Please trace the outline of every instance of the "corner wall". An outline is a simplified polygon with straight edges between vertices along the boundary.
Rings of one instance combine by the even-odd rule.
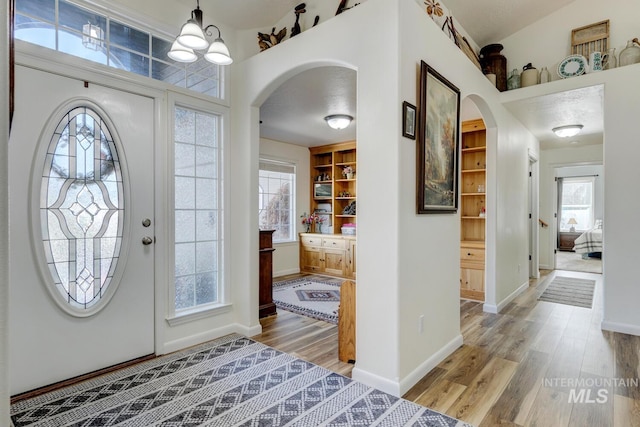
[[[487,304],[496,307],[528,281],[528,234],[526,208],[526,196],[528,169],[528,150],[539,153],[537,140],[499,103],[499,93],[463,53],[455,46],[417,3],[400,1],[400,32],[400,96],[396,102],[399,107],[403,99],[418,104],[418,67],[421,59],[426,62],[460,89],[462,99],[473,97],[487,125],[488,196],[487,201],[487,257],[486,270]],[[459,214],[415,215],[415,158],[416,142],[401,138],[398,142],[401,154],[400,173],[400,194],[398,236],[399,277],[400,377],[401,390],[405,391],[461,343],[459,316],[459,267],[460,221]],[[425,315],[425,332],[419,334],[418,323],[420,315]],[[396,135],[401,134],[399,121]],[[359,273],[363,270],[360,262]]]
[[[0,236],[0,424],[9,425],[9,400],[10,396],[8,343],[9,339],[8,315],[9,285],[9,265],[8,261],[9,255],[8,249],[9,231],[8,206],[9,202],[8,193],[8,150],[9,128],[9,110],[8,106],[9,90],[9,41],[8,37],[9,31],[9,2],[5,1],[0,4],[0,14],[3,18],[0,22],[0,78],[0,99],[4,101],[0,107]]]

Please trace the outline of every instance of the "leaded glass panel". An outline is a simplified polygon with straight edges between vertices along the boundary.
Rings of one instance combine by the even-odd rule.
[[[78,107],[66,114],[58,125],[49,145],[43,173],[40,202],[42,234],[46,260],[53,280],[60,295],[70,306],[80,309],[88,309],[96,305],[104,295],[112,279],[119,256],[123,236],[124,202],[122,175],[115,145],[107,126],[98,113],[87,107]]]

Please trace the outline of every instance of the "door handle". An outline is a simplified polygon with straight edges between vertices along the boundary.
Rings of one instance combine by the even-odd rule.
[[[145,245],[151,245],[153,243],[153,239],[152,238],[148,236],[144,236],[142,239],[142,244]]]

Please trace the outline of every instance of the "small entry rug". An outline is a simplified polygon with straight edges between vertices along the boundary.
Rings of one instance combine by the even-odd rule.
[[[293,312],[298,314],[336,324],[338,320],[338,310],[340,299],[340,286],[343,280],[337,279],[324,281],[310,278],[299,278],[299,279],[277,282],[273,282],[273,300],[277,308]]]
[[[588,308],[592,308],[594,290],[595,284],[595,280],[584,279],[556,276],[538,299],[539,300]]]
[[[370,387],[237,334],[233,334],[210,342],[148,361],[72,386],[15,403],[11,407],[11,418],[16,427],[34,426],[159,426],[174,427],[207,426],[224,427],[229,426],[310,427],[324,425],[349,427],[371,425],[392,427],[407,426],[470,426],[456,419]]]

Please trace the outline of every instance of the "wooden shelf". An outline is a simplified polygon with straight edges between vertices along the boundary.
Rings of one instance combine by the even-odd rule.
[[[339,143],[309,148],[311,169],[311,202],[310,211],[314,212],[318,209],[323,209],[331,212],[323,213],[330,218],[323,227],[332,227],[334,234],[341,234],[341,229],[344,223],[355,223],[356,215],[341,215],[350,204],[356,202],[357,184],[356,174],[352,179],[346,179],[342,172],[344,168],[351,167],[357,174],[357,148],[355,140]],[[314,189],[316,184],[322,184],[325,188],[319,194],[323,197],[314,197]],[[321,181],[313,181],[317,177],[325,178]],[[329,189],[332,189],[329,197]]]
[[[460,163],[461,167],[461,201],[460,205],[461,225],[460,262],[460,297],[481,301],[485,300],[485,250],[486,216],[478,216],[479,212],[485,208],[486,192],[476,192],[476,189],[486,189],[486,132],[484,123],[481,119],[462,122],[462,146]]]
[[[462,152],[466,153],[475,152],[482,152],[486,151],[486,147],[471,147],[469,148],[464,148],[463,147]]]
[[[475,240],[462,240],[460,245],[466,247],[471,248],[484,249],[485,247],[485,241]]]

